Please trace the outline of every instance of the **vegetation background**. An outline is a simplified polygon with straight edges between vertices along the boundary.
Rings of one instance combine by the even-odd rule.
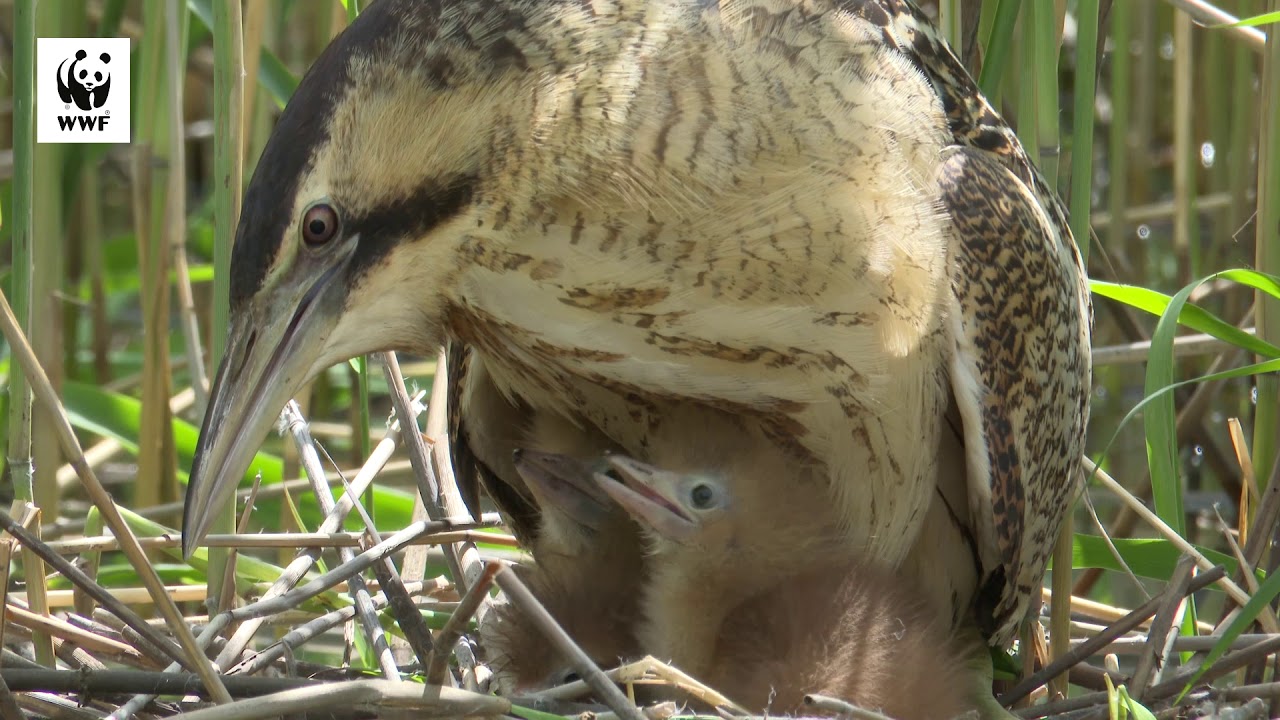
[[[1238,569],[1236,544],[1259,570],[1245,587],[1260,598],[1238,622],[1243,628],[1280,589],[1279,553],[1265,551],[1278,528],[1275,507],[1280,421],[1280,76],[1280,42],[1264,35],[1280,10],[1276,0],[1051,0],[945,0],[925,4],[1071,208],[1072,223],[1095,283],[1095,378],[1089,450],[1103,472],[1093,477],[1057,563],[1071,562],[1075,595],[1130,607],[1169,579],[1186,540],[1214,562]],[[94,466],[117,501],[134,512],[140,535],[176,527],[208,383],[225,330],[225,277],[239,197],[280,109],[312,59],[360,11],[353,0],[0,0],[0,38],[13,60],[0,75],[0,137],[14,140],[0,155],[0,282]],[[34,145],[31,121],[34,37],[126,36],[132,39],[132,145]],[[30,413],[30,392],[7,344],[0,348],[0,435],[7,445],[1,495],[37,505],[46,541],[101,532],[101,523],[59,444],[54,415],[38,405]],[[359,361],[325,372],[301,398],[314,435],[340,467],[358,469],[383,434],[391,405],[381,370]],[[282,480],[300,477],[293,444],[273,438],[258,459],[262,485],[247,528],[314,529],[320,517],[310,493]],[[381,530],[396,530],[409,522],[415,489],[407,461],[396,459],[384,470],[366,505]],[[207,573],[167,551],[153,557],[164,583],[204,588]],[[140,583],[130,563],[110,552],[94,564],[99,581],[122,588]],[[435,359],[423,357],[405,366],[405,374],[424,389],[431,386]],[[1135,511],[1135,498],[1154,507],[1158,522]],[[1213,594],[1211,623],[1226,611]],[[1225,27],[1236,18],[1250,18],[1252,25]]]

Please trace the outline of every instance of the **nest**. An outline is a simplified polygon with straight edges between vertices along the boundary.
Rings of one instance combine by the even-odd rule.
[[[0,670],[0,720],[19,720],[30,715],[87,720],[190,712],[192,720],[243,720],[276,716],[327,718],[508,716],[538,719],[540,714],[665,718],[687,710],[669,702],[638,709],[633,688],[647,684],[665,685],[698,707],[713,708],[720,718],[753,714],[695,679],[650,657],[605,672],[585,655],[508,567],[514,538],[485,532],[500,524],[491,513],[476,520],[467,513],[452,476],[447,443],[425,440],[419,432],[399,433],[401,423],[409,426],[424,408],[408,394],[393,355],[387,355],[386,370],[398,420],[388,430],[388,439],[403,441],[426,498],[424,518],[389,536],[335,531],[352,511],[372,525],[357,499],[391,454],[377,450],[337,500],[325,479],[306,423],[292,404],[282,415],[281,424],[300,448],[303,465],[327,519],[317,533],[211,536],[209,545],[231,551],[267,547],[303,548],[268,588],[249,587],[244,597],[226,593],[212,616],[183,615],[175,601],[203,600],[204,590],[163,587],[145,553],[178,554],[179,540],[173,531],[114,506],[83,456],[69,423],[42,377],[32,384],[40,401],[55,410],[67,453],[112,534],[45,542],[32,529],[39,513],[30,507],[18,519],[0,512],[0,523],[16,543],[0,543],[4,568],[10,555],[20,551],[29,577],[60,574],[74,585],[74,610],[50,610],[50,598],[40,590],[19,599],[6,582],[4,669]],[[1072,597],[1071,650],[1056,659],[1023,652],[1024,657],[1040,657],[1020,682],[1002,682],[998,700],[1012,707],[1015,717],[1107,718],[1118,705],[1162,717],[1264,718],[1271,715],[1266,699],[1280,698],[1280,682],[1221,688],[1208,683],[1270,662],[1280,649],[1280,634],[1243,635],[1227,621],[1209,636],[1179,639],[1173,630],[1187,597],[1225,578],[1221,568],[1194,573],[1198,561],[1185,557],[1163,592],[1132,611],[1117,610]],[[490,673],[472,626],[493,601],[494,584],[572,664],[580,679],[525,697],[500,697],[489,692]],[[377,659],[379,671],[352,671],[350,668],[297,661],[294,656],[304,644],[342,626],[358,625]],[[91,575],[98,552],[123,550],[146,588],[133,591],[107,590]],[[839,699],[809,696],[805,704],[813,716],[884,717]],[[444,438],[444,382],[436,382],[424,438]],[[421,576],[428,552],[441,554],[453,579]],[[274,643],[249,649],[263,624],[283,631]],[[1049,697],[1049,683],[1069,675],[1074,687],[1068,697]],[[317,572],[321,549],[336,549],[340,563],[325,572]],[[425,609],[448,617],[433,634],[423,615]],[[378,614],[384,610],[397,621],[396,637],[384,631]],[[1121,674],[1117,654],[1136,653],[1137,660]],[[1206,653],[1219,646],[1227,649],[1213,664],[1203,662]],[[1199,653],[1191,663],[1177,664],[1178,652]],[[407,548],[399,573],[391,556]],[[208,563],[203,549],[192,564]],[[30,348],[15,348],[21,363]]]

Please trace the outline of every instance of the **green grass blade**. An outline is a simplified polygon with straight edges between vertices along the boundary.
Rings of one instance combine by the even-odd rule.
[[[1204,333],[1263,357],[1280,357],[1280,348],[1247,333],[1198,306],[1188,303],[1183,306],[1178,318],[1180,324],[1195,331]],[[1172,297],[1144,287],[1093,280],[1089,283],[1094,294],[1121,302],[1159,317],[1164,314],[1172,301]],[[1276,279],[1251,271],[1240,271],[1249,275],[1242,280],[1253,280],[1262,279],[1267,281],[1257,283],[1246,281],[1241,283],[1256,288],[1260,285],[1269,285]],[[1224,273],[1210,277],[1225,277]]]
[[[998,97],[1001,78],[1007,67],[1012,47],[1016,23],[1023,0],[998,0],[993,27],[985,42],[986,54],[980,74],[979,83],[984,95],[990,98]]]
[[[1181,556],[1181,550],[1164,538],[1113,538],[1112,541],[1124,562],[1137,576],[1156,580],[1167,581]],[[1096,568],[1123,573],[1124,568],[1111,551],[1105,539],[1096,535],[1076,534],[1073,540],[1072,564],[1074,569]],[[1238,564],[1233,556],[1202,546],[1194,545],[1200,552],[1213,563],[1223,566],[1229,576],[1236,571]]]
[[[1227,28],[1250,27],[1256,27],[1269,24],[1280,23],[1280,12],[1271,12],[1240,19],[1233,23],[1229,23],[1210,25],[1209,28]]]

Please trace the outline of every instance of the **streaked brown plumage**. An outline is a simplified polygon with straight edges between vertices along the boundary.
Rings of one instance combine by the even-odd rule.
[[[947,366],[937,368],[958,395],[946,427],[928,424],[942,417],[941,399],[932,401],[919,424],[904,432],[889,430],[879,451],[888,452],[890,467],[915,454],[929,458],[930,436],[940,444],[938,462],[923,474],[934,478],[932,500],[903,493],[892,507],[928,507],[927,515],[887,511],[888,524],[862,532],[862,538],[913,537],[912,527],[920,528],[915,543],[902,548],[875,547],[873,553],[916,571],[933,597],[949,601],[957,620],[968,615],[976,598],[979,623],[997,644],[1008,639],[1039,584],[1058,523],[1077,486],[1076,458],[1082,449],[1088,385],[1087,329],[1090,313],[1081,270],[1060,204],[1025,156],[1014,137],[982,97],[927,21],[907,2],[841,4],[878,28],[886,48],[902,53],[928,77],[947,114],[946,124],[960,150],[952,151],[937,173],[940,201],[956,224],[952,227],[953,259],[950,334],[955,350]],[[682,340],[684,350],[666,334],[650,334],[667,353],[712,353],[744,368],[731,345],[720,340],[713,346]],[[811,434],[775,426],[774,438],[813,449],[811,421],[799,420]],[[835,330],[866,321],[856,314],[831,313],[816,324]],[[625,429],[612,431],[628,449],[644,457],[652,440],[643,433],[637,445]],[[846,410],[867,404],[836,385],[828,385]],[[470,411],[454,437],[465,445],[468,426],[492,421]],[[591,303],[616,310],[625,300],[589,295]],[[490,488],[519,485],[500,471],[488,481]],[[650,403],[633,403],[631,414],[653,418]],[[797,354],[780,361],[765,351],[761,360],[796,367]],[[875,440],[864,427],[854,429],[855,443]],[[979,557],[976,573],[964,554]],[[624,385],[620,390],[633,400],[637,392]],[[896,448],[893,435],[911,439]],[[899,493],[911,485],[900,476]]]
[[[572,420],[637,459],[653,460],[665,406],[689,402],[748,419],[823,480],[815,492],[830,503],[852,547],[891,567],[943,568],[920,579],[999,643],[1007,640],[1034,596],[1055,534],[1077,487],[1087,408],[1089,303],[1080,260],[1055,196],[924,16],[906,0],[378,0],[329,47],[300,84],[264,152],[246,197],[233,258],[231,333],[206,414],[185,508],[184,551],[189,554],[243,475],[278,409],[309,377],[353,355],[391,349],[429,353],[449,341],[467,371],[453,430],[463,483],[480,475],[523,539],[536,547],[540,509],[510,464],[505,422],[543,413]],[[953,548],[971,537],[979,564],[939,562],[934,548]],[[966,462],[938,463],[950,430]]]

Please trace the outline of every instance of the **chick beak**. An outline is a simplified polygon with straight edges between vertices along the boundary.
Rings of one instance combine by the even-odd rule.
[[[214,382],[201,429],[186,494],[182,542],[183,556],[189,558],[235,493],[262,442],[285,404],[314,376],[327,366],[344,358],[322,358],[339,312],[326,290],[339,281],[354,245],[334,257],[318,278],[295,289],[282,288],[257,295],[233,318],[227,345]]]
[[[612,505],[610,497],[602,491],[593,479],[593,472],[598,466],[567,455],[518,448],[513,454],[513,460],[517,471],[526,482],[540,504],[557,508],[583,526],[595,530],[600,528]]]
[[[594,477],[601,488],[638,521],[662,536],[675,541],[687,541],[697,532],[699,525],[696,519],[686,511],[680,497],[680,475],[628,458],[619,456],[609,456],[608,463],[614,474],[596,473]]]

